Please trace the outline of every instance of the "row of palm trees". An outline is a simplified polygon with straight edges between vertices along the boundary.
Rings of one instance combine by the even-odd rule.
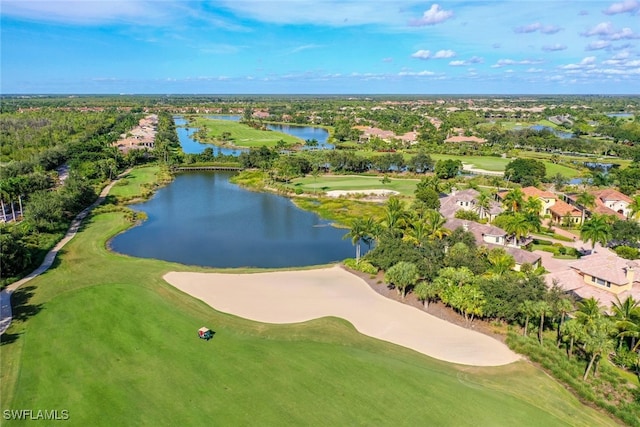
[[[546,318],[550,316],[554,317],[556,321],[556,346],[560,347],[563,342],[566,346],[567,356],[571,360],[575,355],[576,348],[586,358],[587,364],[583,377],[585,381],[591,372],[595,374],[600,360],[612,354],[614,350],[625,351],[635,354],[635,365],[640,369],[638,354],[640,350],[640,302],[630,296],[621,302],[617,297],[611,307],[611,315],[607,314],[605,308],[601,306],[597,300],[592,297],[581,301],[575,306],[571,300],[560,293],[559,288],[554,287],[557,298],[538,301],[524,301],[519,309],[522,314],[524,323],[523,335],[527,336],[531,319],[539,319],[539,324],[537,333],[539,342],[543,344],[543,334]],[[553,288],[550,294],[554,294]]]
[[[418,247],[426,239],[440,239],[447,235],[449,231],[444,228],[445,219],[439,212],[433,209],[427,209],[420,201],[416,201],[411,207],[410,211],[406,209],[404,204],[398,197],[390,197],[386,203],[384,219],[379,222],[372,218],[357,218],[352,221],[349,231],[342,238],[350,238],[356,249],[356,263],[359,263],[361,256],[361,242],[369,246],[384,235],[401,235],[404,240],[409,241]]]

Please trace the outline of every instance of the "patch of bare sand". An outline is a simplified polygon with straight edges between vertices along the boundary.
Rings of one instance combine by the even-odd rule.
[[[177,288],[205,302],[216,310],[259,322],[280,324],[285,323],[297,323],[328,316],[340,317],[352,323],[357,330],[363,334],[412,349],[434,358],[458,364],[478,366],[498,366],[515,362],[521,358],[502,343],[488,336],[444,321],[416,308],[389,299],[375,292],[360,278],[336,266],[331,268],[297,271],[286,271],[246,274],[171,272],[163,276],[166,281]]]

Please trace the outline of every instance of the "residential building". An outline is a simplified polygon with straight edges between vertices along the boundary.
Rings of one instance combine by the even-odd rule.
[[[640,299],[640,274],[637,274],[640,266],[637,262],[624,259],[607,249],[601,249],[600,251],[584,256],[579,260],[568,264],[567,269],[548,274],[545,278],[548,286],[552,286],[555,283],[563,289],[582,299],[593,297],[608,307],[618,298],[623,300],[630,296]]]
[[[479,246],[484,246],[489,249],[502,248],[513,257],[516,263],[514,270],[519,271],[522,265],[526,263],[530,264],[535,268],[541,266],[541,256],[532,252],[527,251],[513,245],[505,231],[495,226],[454,218],[448,218],[444,226],[448,229],[453,230],[461,227],[466,231],[470,232],[474,235],[476,242]]]
[[[565,202],[561,200],[557,200],[549,209],[549,213],[551,214],[551,221],[557,224],[568,225],[580,225],[582,220],[582,211],[576,207]]]
[[[481,194],[477,190],[471,189],[461,190],[459,191],[454,188],[450,194],[440,199],[440,213],[446,218],[454,218],[457,211],[462,210],[473,211],[478,213],[481,219],[486,219],[490,222],[503,211],[500,205],[497,201],[492,200],[488,210],[484,211],[480,209],[477,204],[477,197]]]

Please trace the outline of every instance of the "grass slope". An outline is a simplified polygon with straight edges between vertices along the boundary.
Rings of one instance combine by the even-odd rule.
[[[271,147],[276,145],[278,141],[283,140],[286,144],[291,145],[302,144],[304,141],[296,137],[283,133],[275,131],[266,131],[255,129],[247,125],[241,123],[225,120],[219,120],[202,117],[198,117],[191,125],[199,128],[207,127],[207,137],[212,140],[206,142],[222,143],[222,134],[227,131],[230,135],[230,145],[242,147],[259,147],[263,146]]]
[[[326,318],[295,325],[267,325],[241,319],[217,311],[166,284],[161,277],[168,270],[184,270],[188,267],[161,261],[132,258],[105,251],[106,239],[129,226],[118,212],[93,216],[85,228],[65,247],[51,270],[27,284],[14,295],[16,320],[2,338],[0,370],[1,409],[68,409],[70,417],[69,425],[333,425],[519,425],[613,425],[609,418],[580,404],[564,388],[525,362],[497,368],[461,367],[438,361],[406,349],[361,335],[342,319]],[[205,342],[196,337],[197,328],[206,324],[217,332],[213,340]]]
[[[301,178],[297,178],[292,181],[291,188],[300,188],[306,192],[312,192],[319,191],[324,192],[334,190],[352,190],[383,189],[394,190],[399,192],[404,195],[412,196],[419,180],[415,179],[399,179],[389,176],[390,182],[383,184],[380,176],[321,176],[317,178],[308,176]]]

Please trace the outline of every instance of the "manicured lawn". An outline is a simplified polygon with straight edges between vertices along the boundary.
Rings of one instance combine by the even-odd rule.
[[[207,136],[212,140],[206,142],[222,143],[222,134],[227,131],[230,135],[230,140],[227,145],[243,147],[258,147],[265,146],[269,147],[274,146],[281,140],[290,145],[302,144],[305,141],[290,135],[275,131],[264,131],[255,129],[247,125],[226,120],[218,120],[202,117],[198,117],[190,126],[201,128],[206,127],[207,131]]]
[[[464,163],[473,165],[474,167],[491,171],[504,171],[505,167],[511,160],[499,157],[485,156],[459,156],[443,154],[430,154],[434,161],[449,159],[459,160]]]
[[[110,195],[127,199],[129,199],[135,196],[143,193],[143,187],[154,180],[159,171],[159,166],[150,166],[148,167],[137,167],[128,174],[112,188]]]
[[[413,179],[397,179],[389,175],[390,182],[385,184],[381,183],[382,177],[378,176],[357,176],[320,176],[317,178],[306,176],[308,177],[298,178],[293,180],[290,186],[293,188],[300,188],[306,192],[324,192],[334,190],[355,190],[378,189],[385,189],[397,191],[405,195],[413,195],[416,186],[419,180]]]
[[[506,166],[511,160],[499,157],[485,156],[458,156],[442,154],[431,154],[431,157],[435,160],[450,159],[459,160],[465,163],[473,165],[474,167],[491,171],[504,171]],[[547,176],[552,176],[558,173],[560,173],[566,177],[571,178],[580,176],[580,172],[579,170],[540,159],[545,164]],[[522,157],[526,157],[523,151]]]
[[[14,295],[16,320],[2,339],[0,366],[1,409],[68,409],[69,425],[90,426],[139,425],[455,425],[492,426],[615,425],[609,418],[583,405],[557,383],[525,361],[498,368],[463,367],[441,362],[403,348],[363,336],[344,320],[325,318],[294,325],[269,325],[248,321],[216,311],[163,282],[162,275],[169,270],[203,270],[160,261],[132,258],[108,252],[104,247],[108,238],[128,226],[121,213],[108,213],[95,216],[66,247],[50,271],[28,283]],[[198,339],[195,332],[203,325],[211,328],[217,333],[209,343]]]

